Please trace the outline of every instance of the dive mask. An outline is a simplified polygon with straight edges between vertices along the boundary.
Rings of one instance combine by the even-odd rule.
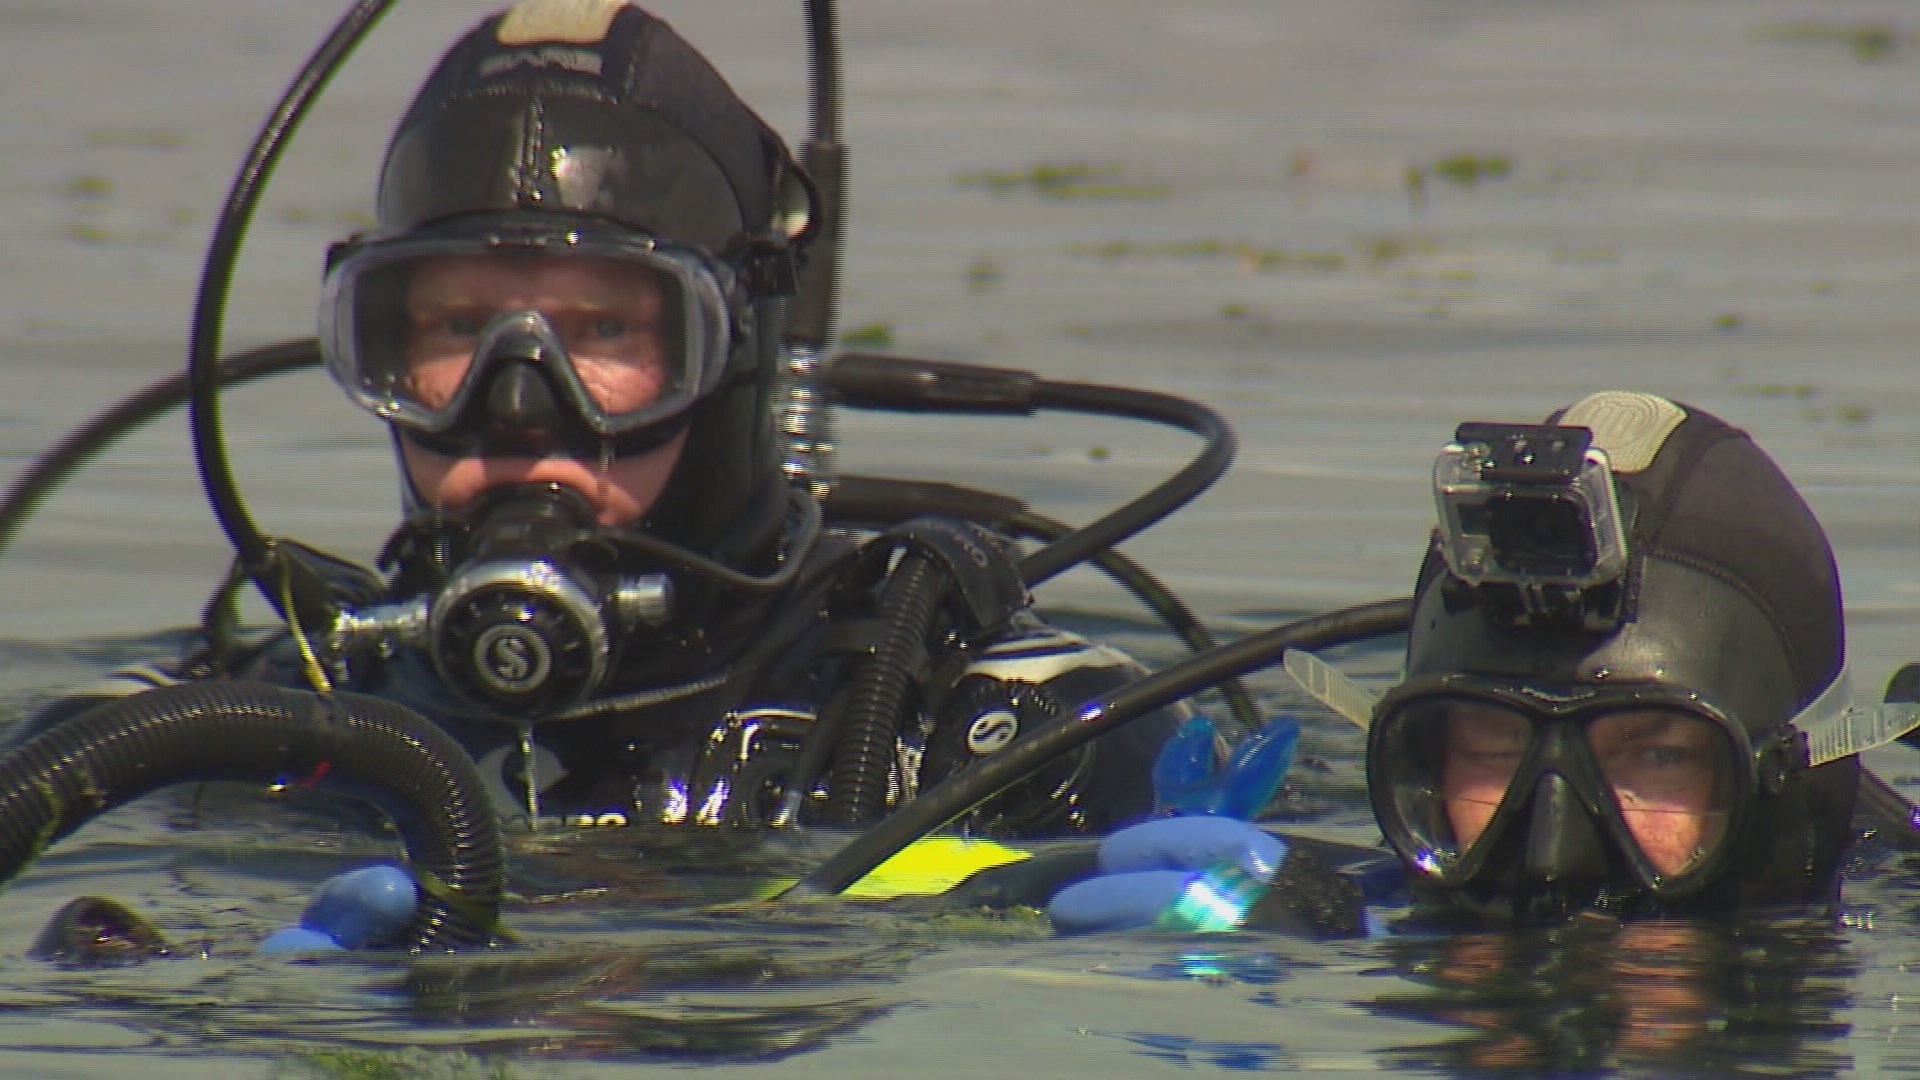
[[[1792,774],[1880,745],[1920,722],[1920,709],[1906,704],[1851,708],[1845,671],[1815,701],[1756,745],[1740,723],[1701,695],[1662,685],[1543,687],[1462,674],[1414,677],[1381,698],[1373,713],[1366,759],[1374,809],[1389,842],[1411,866],[1437,885],[1455,886],[1517,872],[1543,883],[1580,879],[1614,884],[1623,869],[1647,895],[1668,899],[1695,891],[1721,866],[1755,800],[1777,791]]]
[[[521,217],[505,223],[493,219],[394,238],[348,240],[330,253],[320,312],[320,344],[332,375],[357,405],[430,443],[474,442],[491,427],[539,427],[624,444],[665,429],[670,436],[692,405],[721,382],[733,347],[728,298],[734,284],[732,271],[699,251],[626,231],[589,227],[578,220]]]

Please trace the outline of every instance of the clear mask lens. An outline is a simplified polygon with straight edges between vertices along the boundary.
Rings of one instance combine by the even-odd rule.
[[[1430,873],[1451,878],[1467,877],[1502,831],[1526,827],[1527,816],[1508,804],[1527,800],[1548,770],[1568,778],[1616,847],[1634,856],[1655,879],[1669,879],[1689,873],[1725,842],[1740,788],[1742,752],[1725,726],[1706,716],[1673,707],[1628,707],[1565,717],[1535,715],[1508,703],[1463,695],[1412,700],[1381,719],[1375,749],[1376,782],[1387,796],[1382,809],[1414,847],[1407,855]]]
[[[677,417],[717,383],[729,353],[728,322],[721,281],[704,259],[639,242],[562,236],[504,244],[484,238],[377,241],[345,256],[330,269],[321,316],[322,344],[332,373],[354,401],[383,419],[434,433],[451,430],[485,408],[486,388],[504,364],[532,364],[593,433],[612,437]]]

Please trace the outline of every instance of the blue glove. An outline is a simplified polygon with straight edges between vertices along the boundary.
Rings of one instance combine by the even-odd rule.
[[[418,888],[408,871],[390,864],[378,864],[335,876],[322,883],[303,913],[299,925],[279,930],[264,940],[256,951],[261,955],[376,948],[393,943],[408,926],[418,902]]]
[[[1188,930],[1228,930],[1237,927],[1286,857],[1286,842],[1246,821],[1269,802],[1291,764],[1300,731],[1297,719],[1280,716],[1241,744],[1223,769],[1214,772],[1214,728],[1209,720],[1199,717],[1187,722],[1163,748],[1152,771],[1157,814],[1166,815],[1120,830],[1104,839],[1099,850],[1100,875],[1064,888],[1049,904],[1049,913],[1059,933],[1080,933],[1149,927]]]

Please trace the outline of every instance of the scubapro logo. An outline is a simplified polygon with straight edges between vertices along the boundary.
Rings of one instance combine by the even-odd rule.
[[[1006,709],[996,709],[982,714],[973,720],[967,731],[966,742],[968,750],[977,755],[991,754],[1003,748],[1011,742],[1018,733],[1020,725],[1016,714]]]
[[[525,693],[539,688],[547,679],[552,669],[551,647],[539,634],[519,624],[490,627],[476,638],[473,650],[476,674],[490,689],[505,693]]]

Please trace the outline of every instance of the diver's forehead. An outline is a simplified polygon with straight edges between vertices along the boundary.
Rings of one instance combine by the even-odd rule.
[[[660,292],[656,271],[611,259],[538,253],[496,253],[445,254],[421,259],[407,267],[407,290],[410,298],[450,295],[499,295],[528,291],[567,297],[584,297],[602,294],[649,295]]]

